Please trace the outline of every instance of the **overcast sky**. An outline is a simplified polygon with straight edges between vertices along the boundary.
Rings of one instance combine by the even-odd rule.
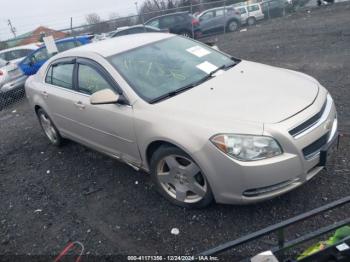
[[[3,40],[12,36],[7,23],[7,19],[11,19],[12,24],[17,30],[17,34],[25,33],[34,29],[41,25],[52,27],[56,29],[67,28],[70,26],[70,17],[73,17],[73,25],[79,25],[85,22],[85,15],[91,13],[96,12],[103,18],[108,19],[110,13],[117,13],[124,16],[136,13],[136,8],[134,3],[137,1],[141,4],[142,0],[6,0],[1,1],[0,14],[0,40]]]

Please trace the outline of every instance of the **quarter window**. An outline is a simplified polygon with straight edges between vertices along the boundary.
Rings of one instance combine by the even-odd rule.
[[[253,6],[249,6],[247,7],[248,11],[249,12],[253,12],[259,10],[259,7],[256,5],[251,5]]]
[[[80,92],[87,94],[92,94],[98,91],[105,89],[109,89],[114,90],[111,86],[99,72],[89,66],[81,64],[79,65],[78,76],[78,87]]]
[[[47,83],[69,89],[73,89],[73,74],[74,64],[56,64],[58,65],[53,65],[49,70],[45,79]]]

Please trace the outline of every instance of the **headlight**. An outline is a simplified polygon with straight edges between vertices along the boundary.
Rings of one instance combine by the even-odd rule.
[[[270,137],[262,136],[245,135],[227,134],[222,134],[214,136],[210,139],[213,144],[219,149],[226,154],[230,156],[239,160],[246,161],[252,161],[264,159],[273,157],[282,154],[282,150],[276,140]]]

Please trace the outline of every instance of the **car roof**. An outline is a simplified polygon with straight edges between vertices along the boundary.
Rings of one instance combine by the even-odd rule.
[[[0,53],[3,53],[15,50],[28,49],[34,50],[38,49],[41,45],[41,43],[32,43],[34,44],[30,44],[19,46],[14,47],[6,49],[0,51]]]
[[[201,16],[203,14],[207,12],[212,11],[223,9],[234,9],[234,8],[231,4],[231,6],[229,5],[225,7],[218,7],[207,9],[199,13],[197,16]]]
[[[71,41],[83,39],[91,37],[88,35],[84,35],[82,36],[71,37],[55,40],[56,45],[58,43],[70,42]],[[41,45],[35,50],[31,53],[31,54],[36,52],[46,47],[45,43],[41,43]]]
[[[139,24],[138,25],[128,26],[118,27],[115,31],[111,31],[115,33],[118,32],[130,29],[137,28],[145,27],[148,28],[153,28],[151,29],[155,28],[147,25]]]
[[[64,52],[62,54],[73,56],[75,52],[93,52],[98,54],[104,57],[108,57],[112,55],[120,53],[142,46],[165,39],[172,37],[174,37],[174,35],[167,33],[140,33],[138,34],[126,35],[97,42],[92,43],[71,49]]]
[[[170,16],[181,15],[186,14],[190,14],[190,12],[188,11],[184,11],[182,12],[178,12],[167,14],[162,15],[154,17],[145,22],[146,23],[150,22],[150,21],[158,19],[164,17]]]

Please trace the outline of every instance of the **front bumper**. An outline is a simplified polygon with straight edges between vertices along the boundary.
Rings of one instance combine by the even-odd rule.
[[[217,203],[238,204],[252,203],[272,198],[285,193],[301,185],[311,179],[325,167],[320,164],[320,156],[323,149],[332,143],[337,137],[337,125],[336,110],[332,100],[320,123],[310,131],[300,135],[296,138],[292,136],[289,132],[291,128],[301,123],[320,110],[326,99],[327,95],[326,91],[320,93],[313,105],[296,115],[280,123],[272,124],[264,126],[264,135],[274,137],[281,145],[284,152],[282,155],[268,159],[258,161],[244,162],[236,160],[226,155],[220,151],[209,141],[202,150],[195,153],[194,157],[209,181]],[[324,145],[315,151],[311,157],[305,157],[305,148],[307,148],[321,138],[326,136],[327,140]]]

